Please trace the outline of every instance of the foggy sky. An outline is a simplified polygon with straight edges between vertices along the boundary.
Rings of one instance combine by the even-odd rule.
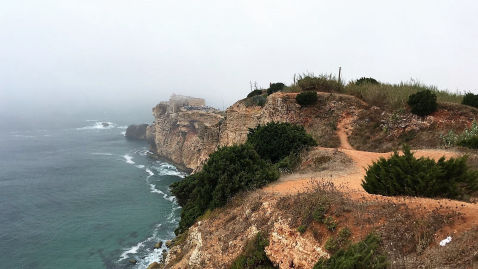
[[[474,1],[442,1],[438,0],[416,1],[261,1],[257,0],[245,1],[82,0],[0,0],[0,112],[4,118],[33,108],[40,112],[51,110],[60,111],[90,107],[104,109],[142,106],[149,112],[153,105],[175,93],[206,98],[208,104],[222,108],[245,96],[249,91],[249,81],[257,81],[262,87],[277,81],[290,83],[294,73],[308,72],[321,73],[337,73],[338,67],[342,65],[344,77],[349,80],[369,75],[381,81],[396,83],[414,78],[424,83],[436,85],[441,89],[472,91],[478,90],[478,4]]]

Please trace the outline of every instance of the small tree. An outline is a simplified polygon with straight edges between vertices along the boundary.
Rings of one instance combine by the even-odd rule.
[[[408,105],[412,108],[411,112],[414,114],[421,116],[425,116],[429,115],[437,110],[437,96],[432,91],[428,90],[423,90],[409,96]]]
[[[267,90],[267,94],[269,95],[276,92],[281,91],[285,88],[285,85],[286,84],[278,82],[280,83],[274,83],[270,84],[270,86]]]
[[[313,91],[307,91],[301,93],[296,96],[296,100],[299,105],[303,106],[307,106],[316,104],[318,99],[317,94],[317,92]]]

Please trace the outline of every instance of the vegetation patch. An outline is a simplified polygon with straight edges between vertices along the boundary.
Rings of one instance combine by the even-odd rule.
[[[375,79],[370,77],[363,77],[359,79],[354,82],[355,85],[374,84],[373,85],[381,84]]]
[[[279,91],[282,91],[285,87],[285,85],[286,84],[278,82],[280,83],[271,83],[269,88],[267,90],[267,94],[269,95]]]
[[[411,112],[419,116],[426,116],[431,114],[436,111],[438,106],[437,103],[437,98],[436,94],[429,90],[423,90],[425,91],[420,91],[414,94],[410,95],[408,100],[408,104],[411,108]]]
[[[453,146],[457,145],[474,149],[478,149],[478,123],[475,121],[473,121],[470,127],[465,129],[464,131],[459,134],[457,134],[453,131],[449,131],[447,134],[442,136],[442,140],[445,146]]]
[[[329,92],[343,92],[343,85],[332,75],[324,75],[316,76],[313,74],[305,74],[297,76],[297,86],[300,87],[302,91],[306,91]]]
[[[263,94],[263,90],[257,89],[252,91],[247,95],[248,99],[250,97],[261,95]]]
[[[262,126],[260,125],[253,129],[250,129],[248,134],[247,143],[251,144],[260,156],[264,159],[269,160],[274,163],[275,163],[288,156],[292,153],[297,153],[308,147],[318,145],[310,135],[306,133],[304,127],[300,125],[295,125],[287,123],[272,122]]]
[[[308,106],[316,104],[318,99],[317,96],[317,92],[313,91],[308,91],[300,93],[296,96],[296,100],[299,105],[304,106]]]
[[[232,269],[252,269],[256,268],[267,269],[273,269],[279,267],[274,266],[267,256],[264,250],[269,243],[266,237],[263,233],[259,232],[253,239],[248,242],[245,248],[241,254],[235,259],[230,267]]]
[[[259,106],[263,107],[266,103],[267,102],[267,98],[263,95],[255,95],[251,97],[249,97],[243,100],[245,106],[248,107],[255,106]]]
[[[354,82],[349,83],[344,89],[345,93],[358,97],[371,105],[387,109],[397,110],[406,108],[409,96],[418,92],[428,90],[436,94],[438,102],[448,102],[461,104],[463,97],[463,95],[452,93],[445,91],[439,90],[434,86],[429,86],[412,80],[412,81],[396,84],[378,83],[380,84],[368,83],[361,83],[357,84]]]
[[[250,145],[242,145],[220,148],[215,152],[210,155],[208,160],[201,171],[171,185],[171,191],[177,198],[178,203],[183,207],[179,226],[175,232],[178,234],[184,231],[194,223],[196,219],[200,216],[208,209],[212,209],[223,206],[233,195],[241,191],[249,190],[261,187],[270,182],[276,180],[279,176],[279,172],[268,162],[262,159]]]
[[[368,167],[364,180],[362,182],[363,188],[369,193],[390,196],[400,196],[398,195],[429,197],[436,197],[463,200],[469,199],[469,195],[478,190],[478,172],[469,169],[466,162],[466,157],[452,158],[447,160],[443,157],[436,161],[429,158],[415,158],[408,146],[403,146],[403,155],[399,155],[397,151],[388,159],[382,158]]]
[[[478,108],[478,95],[476,95],[472,93],[466,93],[463,98],[462,103],[462,104],[470,106],[477,108]]]
[[[343,228],[338,232],[337,236],[333,236],[328,239],[325,245],[325,249],[330,253],[334,254],[334,253],[350,244],[350,240],[351,232],[347,227]]]
[[[346,268],[355,269],[372,269],[387,268],[387,258],[380,250],[380,239],[376,234],[371,233],[363,240],[355,244],[350,245],[348,248],[339,250],[328,259],[320,259],[314,267],[314,269],[340,269]]]

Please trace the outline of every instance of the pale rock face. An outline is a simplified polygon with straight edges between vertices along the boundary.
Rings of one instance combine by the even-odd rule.
[[[152,109],[155,120],[153,124],[147,128],[147,136],[152,134],[154,141],[152,148],[159,156],[167,159],[179,167],[195,171],[200,170],[210,154],[216,150],[218,146],[228,146],[245,143],[250,128],[254,128],[260,124],[264,125],[270,122],[286,122],[303,125],[307,132],[311,134],[320,144],[324,140],[331,140],[335,135],[335,131],[329,121],[334,118],[339,118],[345,109],[361,105],[356,97],[326,94],[318,96],[324,104],[313,108],[300,108],[295,99],[297,93],[288,93],[278,92],[268,96],[265,106],[246,106],[244,100],[238,101],[223,112],[204,106],[202,99],[183,97],[174,97],[168,102],[162,102]]]
[[[153,110],[153,114],[155,118],[154,122],[147,130],[147,135],[152,133],[153,141],[152,148],[159,156],[169,160],[179,167],[194,170],[201,166],[211,152],[215,150],[219,141],[219,124],[224,118],[219,111],[203,106],[190,106],[185,100],[181,100],[188,105],[177,106],[178,102],[164,102],[157,105]]]
[[[160,103],[153,109],[154,123],[147,128],[146,137],[154,137],[152,147],[159,156],[167,159],[180,167],[195,171],[199,170],[207,159],[210,153],[214,152],[218,146],[227,146],[244,143],[247,139],[249,128],[254,128],[260,124],[265,124],[272,121],[289,122],[298,122],[300,106],[296,104],[294,97],[279,92],[268,97],[265,107],[255,106],[247,107],[240,101],[228,108],[225,113],[204,106],[204,102],[197,98],[190,100],[185,97],[172,97],[170,101]]]

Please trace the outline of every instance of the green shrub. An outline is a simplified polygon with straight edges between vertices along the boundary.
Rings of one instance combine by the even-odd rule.
[[[458,145],[460,146],[467,147],[473,149],[478,149],[478,136],[475,136],[459,141]]]
[[[380,252],[380,238],[374,234],[369,234],[365,239],[355,244],[350,245],[348,248],[339,250],[328,259],[321,258],[314,267],[314,269],[383,269],[387,268],[387,257]]]
[[[265,104],[267,100],[267,99],[265,96],[261,95],[257,95],[248,98],[244,100],[244,103],[246,107],[257,106],[261,106],[262,108]]]
[[[280,161],[276,163],[276,167],[280,170],[281,173],[292,173],[299,165],[301,161],[300,154],[294,152],[281,159]]]
[[[270,182],[276,180],[279,176],[279,171],[269,163],[262,159],[250,145],[237,145],[239,146],[224,147],[220,148],[215,152],[210,155],[208,160],[201,171],[171,185],[171,191],[177,198],[178,203],[183,207],[180,223],[176,232],[180,233],[192,225],[196,219],[208,209],[213,209],[225,205],[228,200],[235,194],[241,191],[249,190],[261,187]]]
[[[444,145],[447,146],[453,146],[458,145],[466,147],[475,148],[473,140],[475,140],[475,137],[478,137],[478,123],[475,121],[473,121],[470,127],[465,129],[462,133],[458,134],[451,130],[446,135],[442,135],[441,137]]]
[[[349,239],[351,235],[351,231],[347,228],[343,228],[338,232],[337,236],[333,236],[328,239],[325,245],[325,249],[330,253],[335,253],[346,246],[350,243]]]
[[[316,146],[317,144],[313,138],[305,132],[304,126],[289,124],[291,123],[280,123],[272,122],[262,126],[260,125],[253,129],[250,129],[248,134],[247,143],[251,144],[260,156],[264,159],[269,160],[275,163],[288,156],[292,153],[299,153],[301,150],[310,146]]]
[[[316,76],[312,74],[310,74],[303,76],[299,76],[297,81],[297,85],[304,91],[308,91],[331,92],[343,92],[343,86],[336,78],[331,75],[327,76],[327,75]]]
[[[470,170],[466,163],[466,157],[452,158],[447,160],[443,157],[436,161],[429,158],[415,158],[408,146],[403,146],[403,155],[399,155],[397,151],[389,159],[381,158],[368,167],[365,177],[362,183],[363,188],[369,193],[390,196],[407,195],[405,196],[437,197],[464,200],[468,199],[468,195],[478,190],[478,172]]]
[[[308,91],[300,93],[296,96],[296,100],[299,105],[303,106],[307,106],[316,104],[318,99],[317,96],[317,92],[313,91]]]
[[[247,95],[248,99],[250,97],[261,95],[263,94],[263,91],[259,89],[257,89],[252,91]]]
[[[369,84],[379,84],[379,82],[373,78],[369,77],[363,77],[359,79],[354,82],[356,85]]]
[[[232,262],[231,269],[255,269],[253,268],[271,269],[276,268],[267,256],[264,250],[266,246],[270,243],[260,231],[254,238],[248,242],[245,248],[241,254]]]
[[[307,230],[307,226],[305,225],[300,225],[297,230],[298,230],[300,234],[306,233],[304,232]]]
[[[411,112],[414,114],[421,116],[425,116],[429,115],[437,110],[437,96],[432,91],[428,90],[423,90],[425,91],[420,91],[416,93],[409,96],[408,105],[412,108]]]
[[[336,229],[337,225],[337,223],[333,217],[330,216],[326,217],[323,221],[323,222],[326,226],[329,231],[334,231]]]
[[[285,84],[278,82],[280,83],[271,83],[270,86],[267,90],[267,94],[269,95],[276,92],[281,91],[285,88]]]
[[[477,108],[478,108],[478,95],[476,95],[472,93],[466,93],[463,98],[462,103],[462,104],[470,106]]]

